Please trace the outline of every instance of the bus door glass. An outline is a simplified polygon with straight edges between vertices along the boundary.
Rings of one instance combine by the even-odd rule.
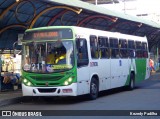
[[[87,43],[86,39],[81,38],[77,38],[79,39],[76,39],[77,54],[77,66],[80,67],[88,65],[89,61],[88,56]]]
[[[133,40],[128,40],[128,50],[129,58],[135,58],[135,45]]]

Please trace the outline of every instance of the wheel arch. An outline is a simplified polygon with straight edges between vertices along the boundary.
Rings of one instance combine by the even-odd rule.
[[[135,71],[131,71],[130,74],[130,81],[131,79],[131,75],[133,75],[134,79],[133,79],[135,82],[135,74],[136,76]]]
[[[95,100],[98,96],[99,90],[99,79],[98,75],[95,74],[91,76],[90,83],[90,90],[89,97],[91,100]]]
[[[130,77],[132,73],[133,74],[135,78],[135,71],[131,71],[130,73]],[[135,80],[135,79],[134,78],[134,80]]]
[[[129,84],[128,88],[129,90],[133,90],[135,87],[135,72],[133,71],[131,71],[130,76]]]
[[[99,81],[100,83],[98,74],[93,74],[90,79],[90,84],[93,77],[94,78],[97,80],[98,84],[98,89],[99,87]]]

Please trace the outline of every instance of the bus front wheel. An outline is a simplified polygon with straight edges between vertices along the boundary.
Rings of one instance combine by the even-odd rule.
[[[98,90],[99,92],[98,86],[99,88],[98,84],[98,80],[95,80],[97,79],[93,77],[91,80],[90,87],[90,92],[89,96],[91,100],[93,100],[97,98],[98,96]]]

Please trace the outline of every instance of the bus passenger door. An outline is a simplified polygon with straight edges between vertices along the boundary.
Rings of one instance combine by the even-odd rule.
[[[77,54],[77,94],[80,95],[89,93],[90,89],[89,91],[89,65],[88,67],[89,62],[88,55],[87,47],[87,43],[86,39],[82,38],[78,38],[77,40],[76,38]]]

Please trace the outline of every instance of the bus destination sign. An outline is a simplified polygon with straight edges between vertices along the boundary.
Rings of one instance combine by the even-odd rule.
[[[49,30],[41,30],[31,31],[25,32],[23,40],[47,40],[62,39],[71,39],[73,38],[73,34],[71,29],[51,29]]]
[[[47,38],[53,38],[57,37],[57,39],[59,35],[57,31],[52,31],[54,32],[39,32],[33,33],[33,38],[36,39],[47,39],[45,38],[49,39]]]

